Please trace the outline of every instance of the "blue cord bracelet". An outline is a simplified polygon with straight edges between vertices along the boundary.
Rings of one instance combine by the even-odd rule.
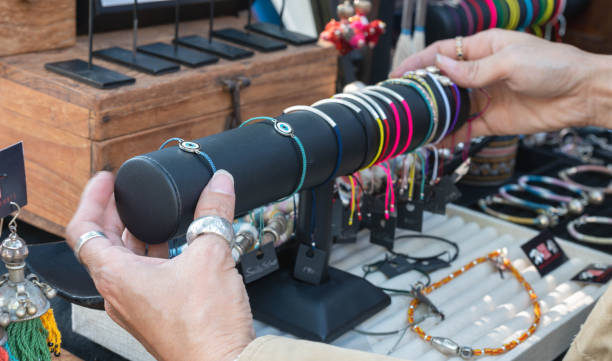
[[[206,152],[202,151],[200,145],[194,142],[186,141],[181,138],[174,137],[176,138],[171,138],[167,140],[160,146],[160,150],[166,147],[171,142],[175,141],[179,143],[179,149],[186,152],[195,154],[199,155],[207,161],[210,167],[213,174],[217,171],[217,169],[212,159]]]

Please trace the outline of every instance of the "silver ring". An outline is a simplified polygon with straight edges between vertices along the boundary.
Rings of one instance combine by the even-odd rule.
[[[230,247],[234,244],[234,230],[232,224],[225,218],[217,216],[204,216],[193,221],[188,228],[186,235],[187,244],[191,244],[198,236],[205,234],[215,234],[225,239]]]
[[[82,262],[79,255],[81,248],[89,241],[95,238],[107,238],[107,237],[103,232],[95,231],[89,231],[80,236],[78,241],[74,249],[74,254],[76,258],[79,263],[83,263]]]

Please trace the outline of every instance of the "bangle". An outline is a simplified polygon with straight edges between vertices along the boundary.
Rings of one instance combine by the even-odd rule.
[[[564,216],[568,213],[568,209],[563,202],[560,207],[556,207],[549,204],[535,202],[522,199],[516,196],[511,195],[509,192],[514,192],[527,191],[519,185],[515,184],[508,184],[503,186],[499,190],[499,194],[505,199],[514,203],[521,204],[526,207],[530,208],[534,210],[542,209],[548,212],[552,215],[559,216]]]
[[[475,0],[468,0],[469,4],[473,6],[476,15],[477,21],[476,27],[475,31],[478,32],[482,31],[484,26],[483,22],[484,22],[482,11],[480,7],[476,2]]]
[[[467,36],[468,35],[474,34],[474,22],[471,10],[465,1],[460,1],[459,4],[466,16],[468,28]]]
[[[365,135],[366,141],[366,151],[360,164],[358,168],[359,170],[365,161],[368,151],[367,147],[369,143],[367,126],[364,120],[360,117],[361,111],[359,107],[348,101],[340,99],[329,98],[327,99],[319,100],[311,106],[314,107],[323,104],[340,104],[354,112],[361,125]]]
[[[171,138],[162,143],[160,150],[164,148],[170,143],[174,141],[178,142],[179,149],[183,151],[188,153],[192,153],[200,156],[206,160],[213,174],[217,171],[217,169],[211,157],[205,152],[201,150],[201,146],[194,142],[186,141],[180,138]]]
[[[430,286],[424,288],[420,291],[423,297],[415,297],[411,302],[408,311],[408,322],[411,327],[410,329],[417,334],[420,338],[429,343],[437,350],[442,353],[449,356],[459,356],[464,359],[469,359],[475,356],[494,355],[502,354],[514,348],[523,342],[535,332],[539,324],[541,316],[541,308],[536,294],[531,286],[499,249],[488,254],[487,256],[478,258],[467,264],[451,274]],[[526,332],[516,339],[504,344],[498,348],[474,348],[467,346],[461,346],[449,338],[441,337],[436,337],[426,334],[424,330],[419,326],[415,324],[414,314],[415,310],[421,302],[422,298],[426,299],[426,295],[448,283],[478,265],[488,261],[491,262],[500,272],[505,271],[510,271],[527,292],[533,307],[533,322]]]
[[[260,117],[256,117],[249,119],[241,124],[240,127],[242,127],[251,122],[257,120],[267,120],[272,124],[275,131],[282,136],[289,137],[294,141],[291,143],[295,145],[301,158],[302,164],[302,171],[297,185],[294,191],[288,196],[282,199],[283,200],[289,199],[294,195],[300,191],[304,183],[305,178],[307,171],[307,161],[305,148],[299,138],[294,134],[294,130],[288,123],[284,122],[280,122],[276,119],[271,117],[262,116]]]
[[[546,0],[546,6],[542,16],[538,24],[543,25],[549,21],[553,12],[555,7],[554,0]]]
[[[379,133],[379,143],[378,147],[377,152],[374,157],[369,164],[362,168],[361,169],[369,168],[377,159],[380,155],[382,150],[383,145],[385,136],[382,122],[379,114],[368,102],[363,99],[352,94],[346,94],[337,94],[333,96],[333,99],[348,99],[354,101],[359,104],[363,106],[370,114],[373,119],[375,119],[378,125]]]
[[[520,5],[518,4],[518,0],[505,0],[508,5],[510,11],[509,12],[509,20],[506,29],[516,29],[518,25],[518,23],[520,19]]]
[[[418,82],[427,92],[431,96],[434,112],[434,117],[433,128],[430,128],[429,136],[424,144],[432,141],[434,136],[437,131],[439,120],[439,114],[437,100],[434,92],[432,88],[428,82],[424,79],[427,75],[427,71],[420,69],[413,72],[409,72],[404,75],[404,78]]]
[[[535,226],[541,228],[546,228],[556,224],[555,219],[551,218],[547,212],[541,209],[535,210],[518,203],[514,203],[498,196],[487,196],[487,197],[479,200],[478,203],[479,207],[486,213],[495,217],[518,224]],[[509,206],[513,206],[519,208],[528,210],[533,212],[537,215],[533,218],[527,217],[522,217],[510,215],[494,210],[490,206],[495,204]]]
[[[493,0],[485,0],[485,1],[487,4],[490,11],[490,21],[489,28],[495,28],[497,23],[497,10],[496,8]]]
[[[443,100],[446,114],[444,126],[443,130],[438,138],[433,143],[435,144],[440,142],[444,137],[450,125],[451,121],[451,116],[450,105],[448,95],[442,86],[441,82],[437,78],[436,76],[432,75],[432,73],[436,74],[440,71],[435,67],[428,67],[428,71],[427,75],[432,81],[435,85]]]
[[[406,144],[403,149],[397,152],[396,154],[401,154],[405,152],[412,139],[413,133],[413,120],[411,112],[406,100],[400,95],[396,92],[388,88],[379,85],[374,86],[365,87],[374,91],[378,91],[386,93],[390,95],[402,103],[406,114],[408,125],[408,134]],[[398,136],[400,133],[400,128],[398,128]],[[397,140],[399,143],[399,135]],[[389,155],[392,156],[393,152]]]
[[[612,177],[612,167],[608,166],[588,165],[582,165],[563,170],[559,174],[560,178],[571,184],[584,190],[590,192],[599,192],[603,193],[602,198],[600,204],[603,202],[603,194],[612,194],[612,182],[606,187],[595,187],[582,184],[571,179],[571,176],[581,173],[588,172],[594,172],[607,175]],[[597,198],[597,194],[591,196],[590,194],[590,198]],[[594,202],[593,202],[595,204],[599,204]]]
[[[430,123],[428,131],[426,135],[419,145],[416,148],[420,147],[426,143],[432,132],[434,122],[436,122],[434,107],[434,103],[425,89],[420,84],[413,80],[407,79],[398,78],[396,79],[389,79],[383,82],[383,84],[393,84],[407,86],[412,88],[417,91],[424,101],[429,112],[430,116]],[[408,143],[404,147],[406,150],[410,144]]]
[[[566,203],[569,211],[574,214],[580,214],[584,211],[584,207],[588,204],[587,194],[581,189],[559,179],[543,176],[527,175],[519,178],[518,183],[525,191],[542,198],[556,201]],[[538,182],[556,186],[563,188],[578,195],[580,198],[560,195],[548,189],[541,187],[530,185],[529,182]]]
[[[320,184],[324,184],[334,178],[338,170],[342,160],[342,153],[343,147],[341,135],[339,131],[338,125],[326,114],[322,111],[316,108],[309,106],[303,106],[299,105],[297,106],[293,106],[285,109],[283,113],[287,114],[298,111],[303,111],[310,112],[316,115],[327,123],[333,131],[336,138],[337,148],[337,156],[335,165],[333,170],[326,180]]]
[[[390,136],[390,131],[389,127],[386,113],[379,104],[378,102],[368,95],[361,93],[356,92],[352,94],[361,98],[372,105],[376,110],[379,114],[379,118],[381,121],[381,123],[384,127],[384,132],[385,134],[383,138],[384,139],[384,143],[381,151],[375,159],[366,168],[371,166],[379,161],[381,157],[383,157],[387,150]]]
[[[533,19],[533,16],[534,12],[532,0],[522,0],[525,4],[526,11],[526,15],[524,20],[519,29],[522,30],[526,29],[531,23]]]
[[[497,19],[497,28],[505,28],[505,24],[507,23],[507,10],[506,5],[504,1],[495,1],[494,4],[495,4],[498,16]]]
[[[399,113],[395,104],[391,99],[383,95],[378,92],[366,88],[362,90],[361,89],[361,93],[374,97],[387,104],[391,108],[394,115],[395,121],[395,140],[391,149],[386,157],[384,157],[384,154],[380,156],[384,158],[378,162],[383,162],[389,159],[396,150],[399,144],[400,135],[401,131],[401,127]],[[389,137],[392,135],[389,133]]]
[[[604,217],[586,216],[586,215],[569,222],[567,226],[567,230],[570,235],[577,240],[590,243],[608,245],[612,245],[612,237],[602,237],[587,235],[580,233],[576,228],[588,224],[603,224],[612,225],[612,218]]]

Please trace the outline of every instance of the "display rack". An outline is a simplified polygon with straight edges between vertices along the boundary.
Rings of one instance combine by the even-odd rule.
[[[533,230],[495,219],[462,207],[450,205],[446,216],[425,213],[424,233],[442,236],[458,243],[460,250],[459,258],[447,269],[436,271],[431,276],[433,281],[443,277],[460,265],[497,248],[507,248],[513,263],[533,286],[542,304],[542,320],[535,334],[522,344],[506,354],[486,359],[499,361],[520,360],[552,360],[567,349],[596,301],[606,289],[606,285],[588,285],[569,280],[586,265],[595,262],[612,263],[612,256],[563,240],[557,240],[571,260],[542,279],[520,249],[521,245],[538,233]],[[437,325],[424,325],[429,331],[477,345],[496,346],[511,334],[523,330],[530,313],[526,294],[519,292],[516,282],[507,280],[500,283],[498,271],[483,265],[472,271],[471,277],[456,281],[431,294],[432,298],[448,316],[447,320]],[[72,316],[74,331],[131,360],[137,361],[154,360],[140,344],[110,319],[104,312],[73,305]],[[330,262],[332,266],[358,276],[362,275],[361,266],[383,258],[385,251],[382,247],[370,244],[368,232],[362,232],[357,243],[332,247]],[[407,297],[393,297],[391,305],[357,327],[362,330],[383,331],[406,326],[406,312],[411,299]],[[386,354],[397,341],[398,336],[366,336],[350,331],[332,343],[337,346],[382,354]],[[409,360],[443,360],[447,359],[409,331],[392,356]],[[404,243],[396,242],[397,250],[415,255],[424,255],[445,249],[441,244],[419,239]],[[375,284],[404,289],[422,277],[415,273],[407,273],[388,280],[381,274],[373,274],[367,279]],[[261,322],[255,321],[256,336],[273,335],[294,337]]]

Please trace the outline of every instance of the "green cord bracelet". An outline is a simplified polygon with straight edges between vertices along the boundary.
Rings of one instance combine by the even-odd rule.
[[[255,120],[267,120],[271,122],[276,132],[283,136],[291,138],[297,146],[300,152],[302,163],[302,170],[299,182],[297,186],[293,192],[286,197],[281,199],[281,201],[285,200],[290,198],[300,191],[304,183],[305,178],[307,170],[307,165],[306,152],[304,147],[302,143],[298,137],[294,133],[293,128],[289,124],[285,122],[281,122],[271,117],[263,116],[255,117],[247,120],[240,125],[240,128],[247,124]]]

